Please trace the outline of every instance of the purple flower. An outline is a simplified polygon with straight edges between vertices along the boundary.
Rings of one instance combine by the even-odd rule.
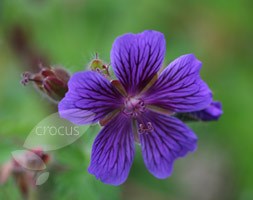
[[[158,178],[165,178],[171,175],[174,160],[196,149],[197,137],[183,122],[172,116],[175,112],[194,112],[205,108],[212,102],[212,94],[208,87],[201,79],[199,73],[201,66],[201,62],[195,58],[193,54],[183,55],[175,60],[170,64],[158,75],[163,63],[166,46],[164,37],[162,33],[154,31],[145,31],[139,34],[126,34],[117,38],[114,43],[111,52],[111,57],[112,67],[118,80],[110,81],[100,74],[92,71],[80,72],[73,75],[68,83],[69,89],[64,99],[59,103],[59,110],[61,117],[65,118],[76,124],[85,124],[97,122],[101,122],[105,125],[96,138],[93,146],[90,165],[88,170],[104,183],[115,185],[121,184],[127,179],[134,156],[134,141],[140,142],[144,161],[147,168],[151,174]]]
[[[192,112],[186,113],[177,113],[175,116],[180,119],[184,121],[213,121],[218,120],[223,113],[222,106],[221,102],[216,101],[212,101],[206,108],[199,111]]]

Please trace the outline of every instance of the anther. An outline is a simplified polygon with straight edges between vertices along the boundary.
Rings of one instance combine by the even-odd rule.
[[[145,125],[146,124],[139,124],[139,127],[138,132],[141,134],[146,133],[147,134],[153,131],[154,129],[151,122],[149,122]]]

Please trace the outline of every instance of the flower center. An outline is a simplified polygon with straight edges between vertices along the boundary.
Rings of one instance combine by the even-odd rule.
[[[135,118],[141,114],[145,111],[145,106],[144,101],[138,98],[134,97],[127,97],[125,100],[124,104],[124,108],[123,112],[128,115]]]

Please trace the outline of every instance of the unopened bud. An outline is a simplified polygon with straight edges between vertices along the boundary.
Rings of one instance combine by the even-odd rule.
[[[90,63],[90,69],[93,71],[95,71],[106,77],[110,77],[109,70],[109,65],[106,65],[103,61],[98,58],[98,54],[96,54],[95,59],[93,59]]]
[[[68,90],[68,88],[67,84],[70,77],[70,74],[63,68],[56,66],[58,67],[48,67],[40,66],[41,70],[37,73],[25,72],[23,73],[21,83],[26,86],[29,82],[33,82],[35,87],[53,101],[56,102],[60,101],[65,95],[65,94]]]

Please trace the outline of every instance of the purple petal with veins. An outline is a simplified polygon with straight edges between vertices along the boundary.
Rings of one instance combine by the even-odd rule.
[[[73,75],[70,80],[68,84],[69,90],[62,101],[60,102],[58,107],[60,116],[67,119],[72,122],[79,125],[87,124],[97,122],[108,114],[121,106],[122,102],[122,97],[120,93],[115,89],[107,79],[98,73],[90,71],[84,72],[79,72]]]
[[[194,54],[190,54],[179,57],[175,60],[164,70],[155,83],[145,94],[145,101],[147,104],[154,105],[176,112],[191,112],[200,110],[205,108],[211,103],[212,99],[212,93],[205,82],[201,79],[199,73],[201,66],[201,62],[195,58]]]
[[[129,94],[134,95],[141,91],[151,80],[154,76],[159,70],[162,66],[163,61],[166,49],[166,44],[165,39],[162,33],[155,31],[145,31],[138,34],[126,34],[117,38],[114,43],[111,52],[111,58],[112,66],[117,77],[121,82],[124,87]]]

